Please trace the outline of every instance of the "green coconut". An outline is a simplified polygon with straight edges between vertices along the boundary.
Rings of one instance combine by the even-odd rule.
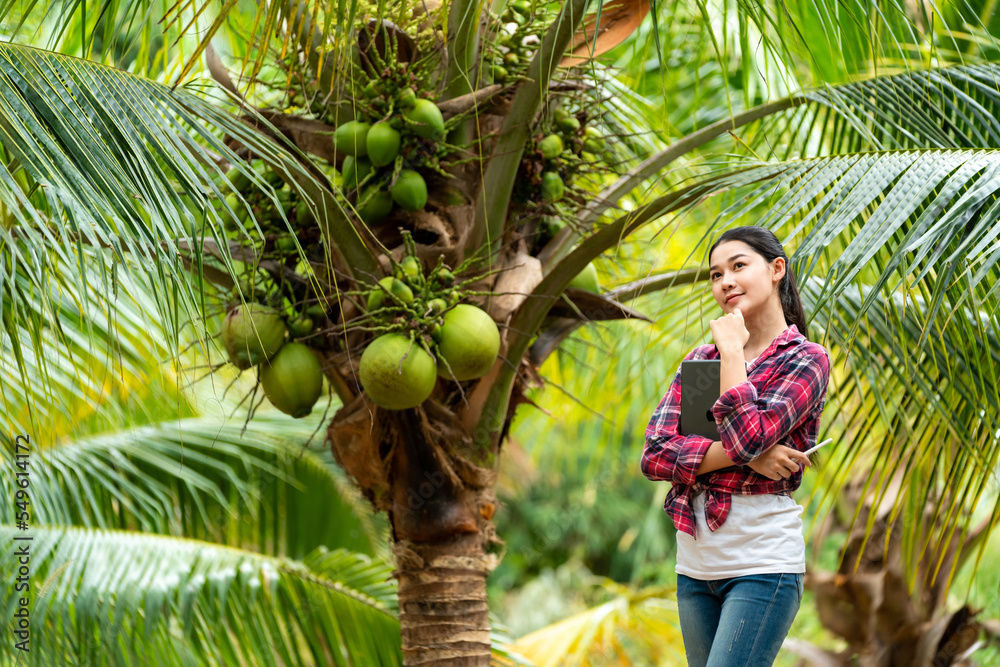
[[[260,381],[265,395],[274,406],[283,412],[296,418],[304,417],[311,413],[313,407],[321,395],[323,375],[320,363],[309,347],[301,343],[292,343],[285,344],[275,357],[261,366]]]
[[[426,182],[418,172],[411,170],[403,169],[390,189],[391,198],[401,207],[407,210],[412,211],[423,209],[426,204],[428,196]]]
[[[419,260],[414,256],[408,255],[397,265],[398,269],[401,274],[399,277],[411,284],[418,285],[422,274],[422,268]]]
[[[340,125],[336,130],[334,134],[334,143],[336,150],[346,155],[358,157],[367,155],[367,135],[370,130],[370,124],[357,121],[349,121]]]
[[[443,116],[436,104],[429,100],[421,98],[416,100],[413,106],[404,113],[404,117],[414,123],[413,130],[420,137],[436,141],[444,137],[445,129]]]
[[[309,223],[312,219],[312,214],[307,203],[303,200],[299,199],[295,206],[295,222],[297,226],[302,227]]]
[[[430,396],[436,381],[436,361],[418,344],[402,334],[390,333],[378,337],[367,346],[361,357],[359,371],[360,382],[368,396],[378,405],[386,409],[399,410],[416,407]]]
[[[561,200],[565,193],[565,186],[563,181],[559,174],[554,172],[543,172],[542,179],[541,191],[543,199],[553,202]]]
[[[262,161],[255,161],[253,168],[255,172],[269,184],[273,187],[278,187],[283,184],[283,180],[281,176],[270,168],[271,167],[261,160]]]
[[[557,158],[564,151],[564,145],[562,139],[558,135],[552,134],[547,136],[538,143],[537,147],[545,159],[551,160]]]
[[[542,228],[549,236],[553,236],[563,229],[566,224],[562,219],[554,216],[544,216],[541,222]]]
[[[233,191],[244,191],[250,186],[251,182],[250,178],[237,167],[232,167],[225,175]]]
[[[496,324],[486,312],[475,306],[467,304],[458,304],[444,314],[437,345],[438,365],[438,374],[446,378],[462,381],[481,377],[491,369],[496,361],[500,345],[500,335]]]
[[[356,190],[361,182],[372,172],[373,168],[372,162],[365,158],[356,158],[353,156],[346,156],[342,163],[341,170],[343,178],[343,189],[347,192]]]
[[[393,205],[393,199],[389,193],[375,187],[368,187],[360,198],[361,204],[358,208],[358,214],[365,223],[372,224],[379,222],[391,213]]]
[[[411,303],[414,297],[411,289],[406,283],[399,279],[392,276],[388,276],[379,280],[379,286],[371,290],[368,295],[366,306],[368,311],[370,311],[380,308],[383,304],[396,305],[396,301],[385,295],[385,291],[389,292],[405,304]]]
[[[288,323],[289,330],[292,336],[297,338],[309,335],[315,329],[314,321],[309,317],[300,317],[292,320]]]
[[[401,139],[400,133],[387,122],[381,122],[373,125],[367,135],[366,145],[368,157],[374,166],[385,166],[391,164],[399,154]]]
[[[570,134],[578,132],[581,127],[581,125],[578,119],[572,116],[568,116],[557,121],[558,128],[565,133]]]
[[[397,105],[401,108],[405,109],[410,108],[416,103],[417,99],[415,92],[412,88],[407,87],[399,92],[397,96]]]
[[[241,369],[246,369],[274,356],[284,344],[286,327],[279,314],[274,309],[261,304],[252,303],[244,305],[238,305],[229,310],[223,323],[221,333],[221,341],[229,356],[231,362]]]
[[[284,234],[275,239],[275,246],[278,250],[286,253],[291,252],[295,252],[297,249],[296,239],[290,234]]]
[[[604,136],[600,131],[593,127],[589,126],[585,128],[584,135],[583,150],[596,154],[603,150],[604,146]]]
[[[431,277],[443,286],[449,286],[453,284],[455,280],[454,274],[447,268],[443,266],[435,269]]]
[[[241,214],[245,213],[245,208],[239,195],[235,193],[230,193],[225,198],[224,202],[236,215],[238,220],[241,216]]]

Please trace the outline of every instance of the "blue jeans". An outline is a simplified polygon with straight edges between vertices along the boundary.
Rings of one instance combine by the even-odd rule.
[[[799,608],[803,591],[803,574],[763,574],[704,581],[677,574],[677,597],[679,616],[687,660],[690,667],[770,667],[774,660]]]

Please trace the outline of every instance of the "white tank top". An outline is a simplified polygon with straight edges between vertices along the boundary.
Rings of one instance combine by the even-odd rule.
[[[724,523],[714,532],[710,531],[705,518],[705,493],[701,492],[692,499],[692,508],[695,516],[697,540],[682,531],[677,531],[676,572],[696,579],[710,580],[765,573],[805,573],[805,550],[801,518],[803,508],[790,497],[776,494],[746,495],[731,495],[731,510]]]
[[[790,497],[776,494],[748,495],[732,494],[730,511],[725,522],[714,533],[709,529],[705,516],[706,493],[702,492],[692,498],[692,507],[696,522],[697,541],[685,532],[677,531],[676,573],[700,580],[710,580],[765,573],[805,573],[805,550],[801,518],[803,508]]]

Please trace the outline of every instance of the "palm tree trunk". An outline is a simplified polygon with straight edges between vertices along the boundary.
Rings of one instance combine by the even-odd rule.
[[[477,533],[461,535],[435,543],[396,542],[394,549],[396,558],[402,643],[405,666],[489,667],[490,662],[490,633],[486,585],[486,578],[491,562],[483,550],[481,535]]]
[[[495,471],[474,462],[468,439],[455,413],[432,402],[414,410],[388,411],[366,404],[361,396],[338,412],[329,431],[333,452],[343,467],[352,474],[375,506],[389,513],[396,566],[404,666],[489,667],[491,648],[486,578],[499,560],[485,549],[496,536],[491,522],[495,506]]]
[[[490,660],[490,641],[486,578],[495,558],[484,552],[484,529],[488,532],[489,519],[482,510],[482,492],[456,472],[453,455],[458,443],[441,441],[450,428],[444,419],[431,426],[426,413],[408,410],[391,415],[396,437],[391,463],[392,507],[390,517],[395,545],[403,656],[405,666],[488,667]]]

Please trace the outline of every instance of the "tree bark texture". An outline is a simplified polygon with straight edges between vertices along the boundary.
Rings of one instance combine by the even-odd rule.
[[[486,577],[496,558],[484,553],[482,537],[472,533],[434,543],[398,542],[393,546],[396,559],[403,656],[405,666],[489,667],[490,661],[490,638],[489,615],[486,590]]]

